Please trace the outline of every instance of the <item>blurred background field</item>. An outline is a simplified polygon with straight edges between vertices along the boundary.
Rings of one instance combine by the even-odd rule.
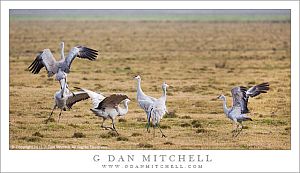
[[[10,149],[184,149],[290,149],[291,84],[290,29],[290,13],[285,10],[162,10],[67,10],[52,11],[34,10],[10,10],[10,17],[10,101]],[[44,69],[37,75],[31,74],[27,69],[39,51],[49,48],[58,60],[59,56],[59,45],[60,41],[65,41],[65,54],[74,46],[80,44],[99,50],[101,54],[95,62],[78,59],[74,61],[68,79],[70,88],[81,87],[107,94],[118,93],[127,94],[132,101],[129,105],[129,111],[126,116],[117,121],[116,127],[120,133],[119,137],[99,127],[102,120],[90,113],[90,100],[79,102],[69,111],[63,112],[61,121],[45,124],[44,121],[49,115],[53,106],[53,94],[60,89],[58,82],[51,78],[47,79],[47,75]],[[270,82],[271,90],[267,93],[250,100],[249,107],[253,121],[244,123],[245,128],[237,138],[231,137],[232,122],[224,116],[221,101],[216,99],[220,94],[226,94],[229,107],[231,103],[231,88],[238,85],[250,86],[266,81]],[[161,126],[168,138],[161,138],[158,129],[154,139],[152,133],[146,133],[146,115],[138,106],[136,100],[136,82],[131,78],[139,74],[142,78],[142,88],[146,94],[157,97],[162,94],[161,85],[165,80],[171,86],[168,91],[167,106],[170,113],[161,122]],[[59,110],[55,110],[53,118],[57,121]]]

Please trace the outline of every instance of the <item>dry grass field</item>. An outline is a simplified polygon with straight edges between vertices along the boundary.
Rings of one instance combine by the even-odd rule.
[[[64,21],[10,20],[10,88],[10,116],[10,149],[219,149],[291,149],[291,123],[290,119],[291,111],[291,91],[290,22],[220,22],[174,21],[100,21],[68,20]],[[44,68],[38,75],[31,74],[27,68],[34,59],[38,52],[49,47],[58,60],[59,56],[59,42],[64,40],[66,53],[74,46],[80,44],[99,50],[101,54],[95,62],[80,59],[74,60],[68,79],[70,88],[81,87],[106,94],[119,93],[127,94],[132,101],[129,105],[129,111],[126,116],[117,120],[116,127],[121,136],[116,136],[107,130],[100,128],[101,120],[90,111],[91,106],[90,99],[75,104],[71,110],[63,112],[61,121],[57,122],[59,110],[54,111],[55,122],[44,124],[51,111],[54,103],[53,97],[55,92],[59,90],[59,83],[52,78],[48,78]],[[270,82],[270,91],[250,100],[249,105],[253,122],[244,122],[245,128],[238,137],[233,138],[231,133],[233,129],[232,122],[226,118],[222,108],[222,101],[215,99],[223,92],[227,97],[229,107],[231,103],[231,88],[239,85],[250,86],[266,81]],[[161,126],[167,138],[161,138],[159,130],[155,130],[156,134],[146,132],[146,115],[136,102],[136,82],[132,77],[138,74],[142,77],[142,88],[146,94],[156,97],[160,97],[162,93],[161,84],[165,81],[171,86],[168,90],[167,107],[171,113],[162,119]],[[105,125],[111,125],[109,119]]]

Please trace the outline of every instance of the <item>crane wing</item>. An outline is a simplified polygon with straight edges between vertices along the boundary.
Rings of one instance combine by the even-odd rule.
[[[244,113],[248,113],[249,111],[247,106],[248,100],[246,94],[246,87],[240,86],[238,87],[236,87],[231,90],[232,95],[233,99],[233,107],[240,106],[241,108],[241,112]]]
[[[246,93],[247,97],[254,97],[262,93],[267,93],[267,92],[269,89],[269,84],[267,81],[266,83],[262,83],[258,85],[252,87],[247,90]]]
[[[105,97],[101,94],[91,91],[87,89],[75,87],[73,88],[79,89],[87,93],[91,99],[93,107],[94,108],[96,108],[99,104]]]
[[[66,104],[69,109],[71,109],[72,106],[76,103],[80,101],[85,100],[89,98],[89,96],[86,92],[82,91],[78,91],[80,92],[75,92],[73,96],[73,94],[70,94],[66,101]]]
[[[249,96],[252,97],[254,97],[262,93],[267,93],[267,92],[269,89],[269,83],[267,82],[252,87],[247,90],[246,87],[240,86],[241,87],[236,87],[231,90],[233,99],[233,106],[236,106],[237,104],[241,106],[241,114],[249,113],[248,107],[247,107]]]
[[[87,47],[81,46],[76,46],[78,47],[73,47],[66,58],[65,63],[67,64],[63,67],[66,68],[63,70],[67,73],[69,73],[70,68],[73,61],[76,57],[87,59],[92,61],[96,60],[97,54],[98,56],[98,51]]]
[[[114,107],[120,104],[120,102],[121,102],[126,99],[128,99],[128,96],[121,94],[112,94],[101,101],[98,106],[97,109],[105,109],[107,107]]]
[[[51,52],[49,49],[45,49],[41,52],[40,52],[30,66],[28,67],[29,71],[30,71],[35,74],[38,74],[43,67],[45,67],[48,73],[48,77],[53,76],[56,72],[57,74],[58,67],[57,69],[56,61]]]

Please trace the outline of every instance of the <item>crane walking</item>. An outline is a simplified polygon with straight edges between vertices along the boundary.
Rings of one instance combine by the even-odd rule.
[[[141,84],[141,77],[138,75],[133,78],[136,80],[137,80],[137,100],[140,107],[145,111],[148,124],[147,125],[147,130],[149,133],[150,119],[150,109],[149,109],[150,107],[157,99],[147,95],[142,91]]]
[[[231,91],[233,99],[233,104],[231,108],[227,108],[226,102],[226,98],[224,95],[220,95],[218,98],[222,100],[223,100],[223,109],[226,116],[233,121],[236,126],[235,130],[233,132],[233,136],[236,137],[242,131],[243,127],[242,122],[245,121],[252,121],[252,120],[249,116],[245,115],[250,112],[247,106],[249,97],[254,97],[262,93],[266,93],[269,89],[269,84],[267,81],[266,83],[262,83],[258,85],[256,85],[252,87],[247,90],[247,88],[242,86],[236,87],[234,87]],[[239,128],[240,124],[241,126],[239,130]]]
[[[148,125],[150,122],[150,118],[151,118],[154,131],[154,137],[155,135],[155,128],[158,127],[162,135],[162,137],[166,137],[162,131],[159,125],[160,121],[166,113],[168,113],[166,106],[167,92],[167,87],[169,87],[169,84],[168,86],[165,82],[162,84],[162,88],[163,92],[162,96],[155,101],[151,105],[149,108],[150,109],[149,114],[150,116],[148,120]],[[149,126],[148,127],[149,129]]]
[[[115,118],[118,116],[124,116],[127,114],[128,110],[128,104],[130,100],[127,95],[121,94],[113,94],[107,97],[106,97],[101,94],[82,88],[78,88],[88,94],[92,101],[93,108],[90,109],[95,115],[102,118],[103,120],[101,126],[102,128],[106,129],[110,129],[114,131],[119,135],[115,127]],[[111,119],[112,123],[112,127],[106,127],[105,128],[104,123],[106,119]]]

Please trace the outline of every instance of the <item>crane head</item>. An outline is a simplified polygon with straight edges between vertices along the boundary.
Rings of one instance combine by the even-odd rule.
[[[217,99],[221,99],[224,100],[225,98],[226,97],[222,94],[218,96]]]
[[[168,88],[170,86],[165,82],[163,82],[162,86],[163,90],[164,88]]]
[[[131,100],[127,98],[127,99],[124,100],[125,103],[129,103]]]
[[[134,79],[139,80],[142,78],[138,75],[134,77]]]

